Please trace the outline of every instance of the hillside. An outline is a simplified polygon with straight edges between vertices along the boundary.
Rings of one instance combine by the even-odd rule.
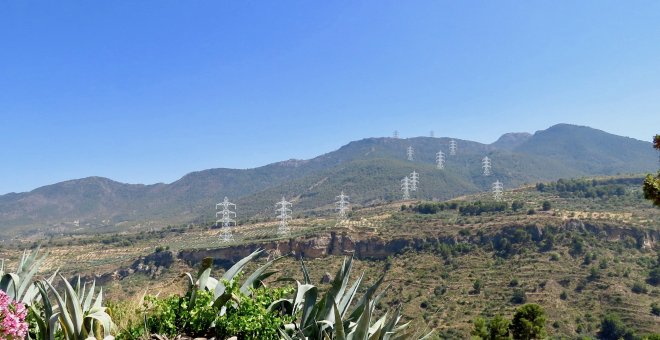
[[[284,195],[295,203],[296,213],[307,213],[315,209],[330,209],[335,196],[343,189],[359,205],[399,199],[399,180],[414,170],[420,173],[420,189],[414,197],[428,199],[444,199],[486,190],[497,178],[508,188],[543,180],[583,176],[652,171],[656,165],[656,157],[650,143],[614,135],[586,127],[561,124],[531,135],[523,133],[507,134],[491,145],[457,139],[458,151],[456,156],[449,156],[450,138],[419,137],[406,139],[372,138],[351,142],[337,150],[309,160],[289,160],[252,169],[211,169],[191,173],[170,184],[140,185],[118,183],[108,179],[95,177],[63,182],[36,189],[27,193],[0,195],[0,229],[28,232],[36,228],[62,230],[120,225],[127,226],[148,222],[171,224],[211,221],[214,204],[226,196],[239,205],[241,219],[253,217],[272,217],[274,203]],[[492,159],[492,177],[481,176],[481,159],[486,155]],[[445,170],[435,169],[435,154],[441,150],[446,154]],[[414,161],[406,160],[406,148],[414,147]]]
[[[548,317],[545,327],[551,339],[594,336],[604,315],[614,313],[640,334],[660,332],[659,318],[651,313],[651,305],[660,295],[659,287],[647,281],[652,270],[660,265],[657,254],[660,231],[657,208],[640,196],[639,177],[618,176],[585,181],[592,184],[592,189],[622,188],[621,192],[596,198],[584,198],[582,189],[558,193],[550,183],[542,189],[532,187],[507,191],[504,196],[507,207],[504,211],[467,214],[460,207],[492,202],[487,194],[470,195],[448,202],[399,202],[355,209],[344,226],[336,226],[332,215],[295,218],[291,223],[293,236],[277,236],[275,223],[263,222],[245,224],[234,229],[235,240],[229,243],[221,241],[220,230],[203,227],[168,228],[147,232],[135,231],[106,235],[75,235],[56,236],[44,242],[50,254],[41,272],[46,275],[57,268],[67,277],[95,278],[109,300],[121,303],[137,321],[141,318],[139,301],[144,292],[165,296],[185,290],[186,280],[179,274],[195,271],[204,257],[215,258],[214,276],[255,249],[262,248],[271,256],[288,255],[274,265],[278,272],[268,284],[286,284],[274,280],[290,278],[301,280],[299,256],[304,258],[313,283],[326,290],[329,284],[319,282],[326,272],[333,273],[347,254],[355,255],[354,277],[364,272],[368,284],[384,274],[386,290],[377,313],[401,306],[404,320],[413,322],[416,328],[435,329],[439,338],[467,338],[476,317],[492,318],[497,313],[509,318],[522,301],[513,299],[518,293],[525,302],[541,304]],[[0,247],[0,258],[8,258],[7,266],[12,268],[17,262],[22,250],[34,242],[21,241]],[[424,205],[444,206],[438,211],[421,210]],[[522,209],[512,209],[512,201],[524,202]],[[477,279],[482,283],[478,292],[473,288]],[[546,212],[542,207],[545,200],[552,206]],[[265,263],[265,255],[256,266]]]

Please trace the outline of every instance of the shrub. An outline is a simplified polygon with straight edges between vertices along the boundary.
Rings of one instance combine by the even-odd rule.
[[[647,293],[647,289],[645,285],[643,283],[639,282],[636,282],[632,285],[631,290],[632,292],[638,294],[645,294]]]
[[[520,339],[524,340],[533,339],[543,339],[545,336],[545,325],[546,319],[544,310],[538,304],[528,304],[518,308],[514,315],[509,328],[514,339]]]
[[[654,286],[656,286],[660,285],[660,265],[659,267],[652,269],[649,274],[648,283]]]
[[[515,289],[511,298],[510,301],[515,304],[521,304],[526,302],[526,295],[524,290],[522,289]]]
[[[654,303],[651,304],[651,313],[656,316],[660,316],[660,306],[659,304],[654,302]]]
[[[547,201],[543,201],[542,206],[542,210],[544,211],[548,211],[552,209],[552,206],[550,202],[546,200]]]
[[[562,291],[562,293],[560,295],[560,299],[563,300],[567,300],[568,296],[566,291]]]
[[[626,327],[617,315],[610,314],[605,316],[601,322],[600,329],[598,333],[599,339],[608,340],[614,340],[623,339],[627,340],[635,338],[634,332]]]

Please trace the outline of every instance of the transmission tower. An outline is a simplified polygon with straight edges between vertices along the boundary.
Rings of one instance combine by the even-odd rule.
[[[456,155],[457,148],[457,144],[455,140],[452,139],[450,142],[450,146],[449,147],[450,151],[450,155]]]
[[[410,174],[409,178],[410,190],[411,191],[417,191],[419,180],[419,174],[414,171]]]
[[[492,187],[493,197],[496,201],[501,201],[503,197],[503,183],[498,180],[497,181],[493,183]]]
[[[231,229],[231,225],[236,225],[236,221],[232,217],[236,218],[236,213],[230,209],[233,205],[233,209],[236,209],[236,205],[230,202],[226,196],[223,201],[223,202],[216,204],[216,210],[222,209],[216,212],[216,218],[223,216],[215,222],[217,227],[220,222],[222,225],[222,239],[225,243],[233,240],[233,235]]]
[[[288,226],[287,221],[291,219],[291,214],[292,210],[287,207],[292,206],[292,203],[286,201],[284,195],[281,201],[276,204],[279,208],[275,211],[279,213],[278,217],[280,220],[278,230],[278,235],[282,236],[283,235],[288,235],[290,230]]]
[[[401,188],[403,196],[403,200],[409,200],[410,198],[410,180],[406,175],[401,181]]]
[[[407,149],[407,158],[409,161],[413,161],[414,157],[414,150],[412,146],[409,146]]]
[[[442,151],[438,151],[440,152],[436,153],[436,161],[437,169],[441,169],[440,170],[444,169],[445,156],[443,152]]]
[[[343,191],[342,191],[340,195],[335,197],[339,200],[335,203],[335,204],[338,215],[337,225],[341,225],[346,219],[347,212],[349,208],[350,204],[349,200],[349,196],[345,195]]]
[[[431,138],[435,137],[434,131],[432,129],[430,132],[430,137],[433,137]]]
[[[485,156],[482,160],[483,174],[485,176],[490,176],[491,174],[491,161],[489,157]]]
[[[393,133],[393,138],[398,139],[399,137],[399,133],[396,129]]]

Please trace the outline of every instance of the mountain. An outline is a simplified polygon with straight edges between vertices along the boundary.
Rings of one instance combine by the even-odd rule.
[[[240,217],[274,217],[274,203],[283,196],[295,203],[294,212],[330,211],[335,197],[342,190],[351,197],[352,203],[361,205],[400,199],[400,180],[414,170],[420,174],[420,188],[412,197],[422,199],[446,199],[469,193],[490,190],[492,182],[498,179],[508,188],[538,181],[573,177],[648,172],[656,168],[657,157],[650,143],[611,134],[587,127],[560,124],[535,133],[508,133],[490,145],[455,138],[459,150],[455,156],[449,154],[450,138],[419,137],[406,139],[384,138],[369,138],[349,143],[335,151],[307,160],[289,160],[251,169],[211,169],[191,173],[170,184],[140,185],[119,183],[105,178],[93,177],[63,182],[39,188],[27,193],[0,195],[0,230],[28,230],[61,226],[58,230],[76,227],[92,228],[107,225],[131,225],[142,222],[177,223],[212,220],[214,204],[226,196],[239,205]],[[492,176],[482,176],[481,160],[486,155],[492,160]],[[438,170],[435,164],[437,151],[445,152],[445,170]],[[413,146],[414,161],[407,160],[406,149]]]

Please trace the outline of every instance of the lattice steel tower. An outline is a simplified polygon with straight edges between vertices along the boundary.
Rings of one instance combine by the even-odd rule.
[[[412,146],[409,146],[407,149],[407,158],[409,161],[413,161],[414,159],[414,150]]]
[[[496,201],[501,201],[503,197],[503,183],[498,180],[497,181],[493,183],[492,187],[493,197]]]
[[[396,129],[393,133],[393,138],[398,139],[399,137],[399,133]]]
[[[219,223],[222,223],[222,239],[225,243],[233,240],[233,235],[231,229],[231,225],[236,225],[236,221],[232,217],[236,218],[236,212],[231,211],[230,207],[236,208],[236,204],[229,202],[226,196],[223,201],[223,202],[216,204],[216,210],[218,210],[221,206],[222,210],[216,212],[216,218],[223,216],[215,222],[217,227]]]
[[[410,180],[406,175],[401,181],[401,189],[403,196],[403,200],[409,200],[410,198]]]
[[[436,152],[436,161],[437,169],[441,169],[440,170],[444,169],[445,158],[445,154],[441,151],[440,150],[437,154]]]
[[[410,174],[409,178],[410,190],[411,191],[417,191],[418,187],[419,179],[419,174],[414,171]]]
[[[456,155],[457,149],[457,145],[456,141],[452,139],[450,142],[450,146],[449,147],[450,151],[450,155]]]
[[[482,160],[483,174],[485,176],[490,176],[491,174],[491,161],[489,157],[485,156]]]
[[[430,132],[430,136],[431,138],[435,137],[434,131],[432,129]]]
[[[346,220],[347,216],[347,211],[349,210],[350,204],[349,200],[349,196],[345,195],[343,191],[342,191],[340,195],[336,196],[337,202],[335,202],[335,210],[337,210],[338,214],[338,219],[336,225],[340,225]]]
[[[293,211],[287,207],[293,206],[291,202],[286,201],[284,195],[281,201],[276,204],[279,208],[275,211],[279,213],[278,217],[280,221],[278,228],[278,235],[282,236],[283,235],[288,235],[290,231],[288,224],[288,220],[292,218],[290,214]]]

